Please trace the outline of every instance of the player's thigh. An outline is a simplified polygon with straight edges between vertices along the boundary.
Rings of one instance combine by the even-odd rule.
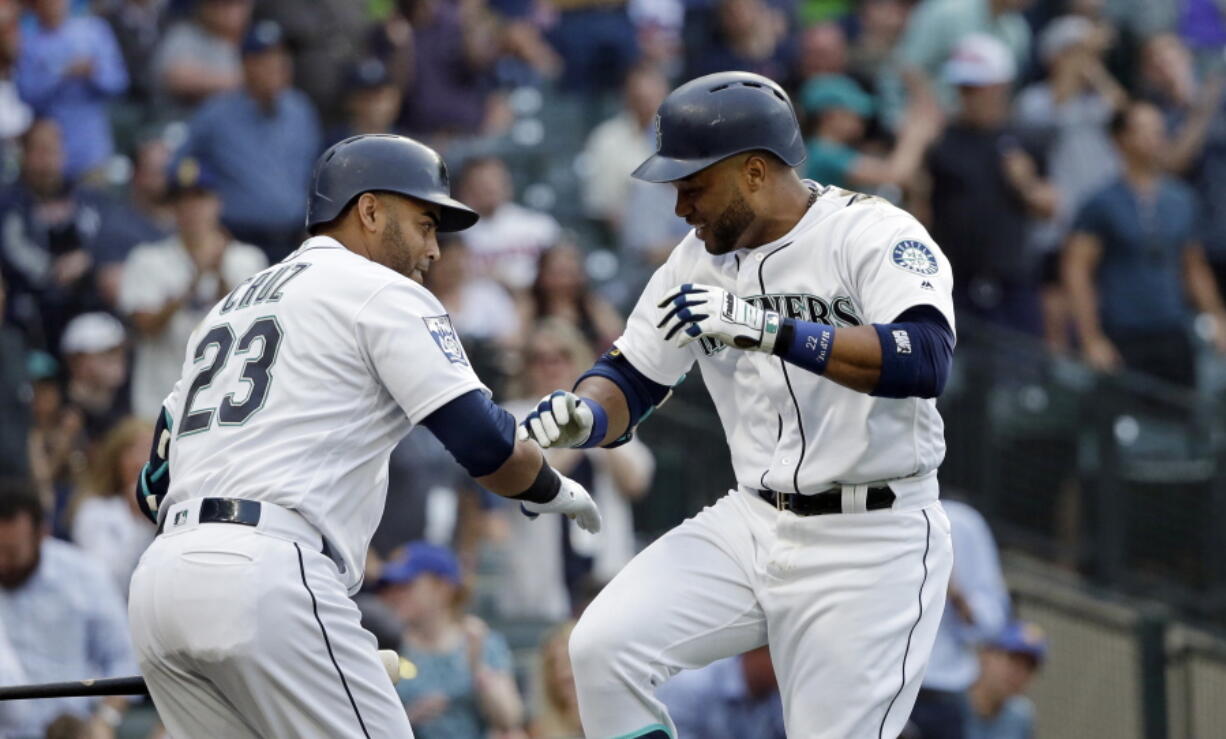
[[[762,558],[750,521],[746,520],[731,494],[678,526],[644,549],[606,586],[584,612],[571,638],[571,654],[578,680],[616,664],[628,662],[654,667],[653,678],[666,679],[679,669],[696,668],[723,657],[736,654],[766,643],[765,619],[755,593],[755,581],[760,575],[757,564]]]
[[[258,739],[262,734],[247,723],[239,709],[209,682],[182,667],[165,660],[149,661],[141,659],[140,666],[160,720],[171,737],[224,737],[236,739]]]
[[[378,656],[374,637],[360,625],[360,613],[337,576],[334,564],[323,555],[299,544],[275,540],[276,552],[264,569],[268,584],[261,596],[259,611],[260,648],[218,667],[212,678],[268,736],[407,737],[412,735],[405,711]]]
[[[798,524],[793,552],[781,565],[778,581],[764,595],[772,654],[783,697],[789,735],[831,739],[858,739],[862,737],[897,736],[913,705],[943,610],[952,559],[948,520],[938,502],[923,510],[812,517]]]

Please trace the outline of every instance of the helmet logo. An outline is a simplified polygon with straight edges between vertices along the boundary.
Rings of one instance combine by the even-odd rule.
[[[662,150],[662,134],[661,117],[659,113],[657,113],[654,119],[655,133],[655,143],[656,153]]]

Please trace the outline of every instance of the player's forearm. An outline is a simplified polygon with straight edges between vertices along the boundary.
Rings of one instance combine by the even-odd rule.
[[[630,415],[628,402],[623,392],[617,385],[607,378],[598,376],[588,376],[582,380],[574,390],[575,394],[582,398],[587,398],[603,408],[608,418],[607,431],[604,438],[600,440],[599,445],[610,443],[621,437],[630,428]]]
[[[531,442],[517,441],[510,456],[493,473],[475,478],[481,486],[500,496],[510,498],[521,494],[532,486],[545,465],[545,461],[539,447]]]
[[[838,331],[832,345],[827,365],[823,374],[828,379],[858,392],[869,393],[875,388],[880,378],[882,359],[881,347],[875,331],[872,326],[859,326]]]

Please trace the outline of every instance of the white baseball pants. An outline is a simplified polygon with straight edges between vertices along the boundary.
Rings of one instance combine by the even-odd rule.
[[[174,739],[266,737],[413,737],[405,711],[379,659],[374,636],[361,627],[359,611],[346,592],[332,560],[321,553],[322,536],[295,512],[264,503],[258,527],[221,523],[197,524],[199,500],[181,503],[168,510],[166,529],[145,552],[132,578],[129,603],[130,626],[141,669],[161,719]]]
[[[681,669],[691,669],[768,643],[781,691],[788,736],[797,739],[896,739],[914,704],[944,607],[952,560],[950,524],[938,499],[935,474],[923,479],[889,483],[898,496],[894,509],[803,517],[777,510],[750,491],[734,491],[651,544],[614,578],[583,614],[569,642],[582,722],[588,739],[643,736],[654,730],[677,736],[674,725],[653,690]]]

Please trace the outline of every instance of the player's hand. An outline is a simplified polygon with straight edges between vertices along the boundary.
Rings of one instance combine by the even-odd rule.
[[[776,312],[764,310],[720,288],[706,285],[686,283],[681,285],[658,305],[662,315],[656,327],[662,330],[666,341],[675,341],[678,346],[684,346],[703,336],[714,338],[736,348],[766,352],[773,350],[781,323],[781,316]]]
[[[542,448],[559,447],[579,447],[589,441],[594,423],[592,410],[577,396],[567,391],[557,390],[542,399],[534,410],[520,422],[517,433],[519,440],[535,440]]]
[[[547,503],[521,502],[521,510],[531,518],[543,513],[560,513],[576,521],[580,528],[591,533],[597,533],[601,527],[602,521],[599,511],[589,493],[582,485],[559,473],[562,484],[556,497]]]

